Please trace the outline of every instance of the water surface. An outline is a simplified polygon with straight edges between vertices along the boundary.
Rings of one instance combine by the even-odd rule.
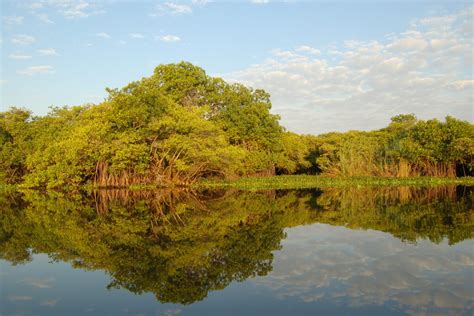
[[[283,315],[472,315],[474,311],[474,292],[473,187],[411,188],[410,187],[245,192],[235,191],[155,191],[137,192],[117,190],[71,194],[29,192],[1,194],[0,245],[1,266],[0,309],[2,315],[258,315],[266,314]]]

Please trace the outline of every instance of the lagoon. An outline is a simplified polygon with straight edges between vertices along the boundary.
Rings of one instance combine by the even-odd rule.
[[[353,187],[295,190],[240,191],[236,190],[154,190],[144,191],[110,190],[69,193],[27,191],[3,193],[0,199],[2,214],[0,225],[1,286],[0,311],[3,315],[261,315],[267,314],[278,315],[472,315],[474,311],[474,212],[473,208],[474,186],[439,186],[435,187]]]

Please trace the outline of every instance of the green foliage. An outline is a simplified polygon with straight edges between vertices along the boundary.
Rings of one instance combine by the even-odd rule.
[[[129,84],[121,89],[107,89],[109,96],[106,101],[100,104],[69,108],[54,108],[47,116],[32,118],[29,112],[14,108],[0,115],[0,134],[3,178],[10,182],[20,182],[23,187],[49,187],[77,186],[90,182],[98,186],[126,186],[140,184],[171,185],[189,184],[198,178],[214,176],[229,178],[274,170],[276,154],[280,151],[280,141],[282,130],[278,123],[278,117],[269,113],[271,105],[268,94],[261,90],[253,90],[237,84],[228,84],[221,79],[207,76],[201,68],[185,62],[158,66],[152,76]]]
[[[278,154],[276,163],[277,173],[281,174],[309,173],[312,166],[309,156],[313,138],[310,136],[299,135],[291,132],[285,132],[282,137],[281,144],[283,150]]]
[[[313,148],[311,155],[320,169],[328,175],[349,176],[395,176],[399,177],[418,176],[449,176],[447,177],[473,175],[474,159],[473,151],[474,135],[474,125],[448,116],[445,122],[434,120],[423,121],[410,114],[395,116],[388,127],[377,131],[365,132],[330,133],[317,137],[316,144]]]
[[[32,140],[34,136],[34,130],[31,128],[32,120],[31,112],[24,109],[14,108],[9,109],[11,110],[0,114],[0,141],[1,145],[0,154],[0,174],[6,183],[14,183],[19,181],[25,172],[25,158],[33,149]]]
[[[221,79],[208,76],[203,69],[186,62],[157,66],[152,76],[131,83],[120,89],[107,89],[109,96],[103,103],[92,105],[52,108],[48,115],[36,118],[27,110],[15,108],[0,113],[0,182],[34,188],[90,185],[102,187],[127,187],[139,185],[170,186],[189,185],[198,179],[207,178],[233,179],[244,176],[271,176],[277,174],[309,174],[322,173],[331,176],[392,176],[399,177],[422,176],[465,176],[474,174],[474,125],[448,116],[445,122],[435,120],[421,121],[411,114],[395,116],[387,128],[371,132],[331,133],[319,136],[299,135],[285,131],[279,124],[279,117],[271,113],[270,95],[262,90],[248,88],[240,84],[230,84]]]

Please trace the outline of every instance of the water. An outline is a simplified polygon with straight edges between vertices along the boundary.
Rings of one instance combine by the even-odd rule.
[[[256,192],[218,191],[199,192],[169,191],[134,192],[117,190],[102,191],[91,194],[43,194],[35,192],[1,194],[0,245],[0,310],[2,315],[318,315],[471,315],[474,311],[474,212],[473,205],[474,187],[398,188],[360,188]]]

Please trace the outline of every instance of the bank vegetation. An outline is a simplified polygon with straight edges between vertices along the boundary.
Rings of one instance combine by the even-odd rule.
[[[183,63],[162,65],[155,68],[153,75],[131,83],[120,89],[107,89],[109,95],[102,103],[65,107],[53,107],[46,116],[34,116],[30,110],[13,107],[0,114],[0,177],[3,183],[20,185],[29,188],[91,185],[97,187],[127,187],[135,185],[176,186],[187,186],[203,179],[233,180],[245,177],[302,174],[319,174],[331,177],[456,177],[473,175],[474,159],[474,124],[448,116],[444,121],[435,120],[420,120],[410,113],[394,117],[387,127],[372,132],[354,131],[342,133],[337,132],[320,135],[299,135],[285,130],[279,123],[279,117],[271,113],[270,95],[262,89],[252,89],[237,83],[227,83],[223,79],[208,76],[204,70],[189,63]]]

